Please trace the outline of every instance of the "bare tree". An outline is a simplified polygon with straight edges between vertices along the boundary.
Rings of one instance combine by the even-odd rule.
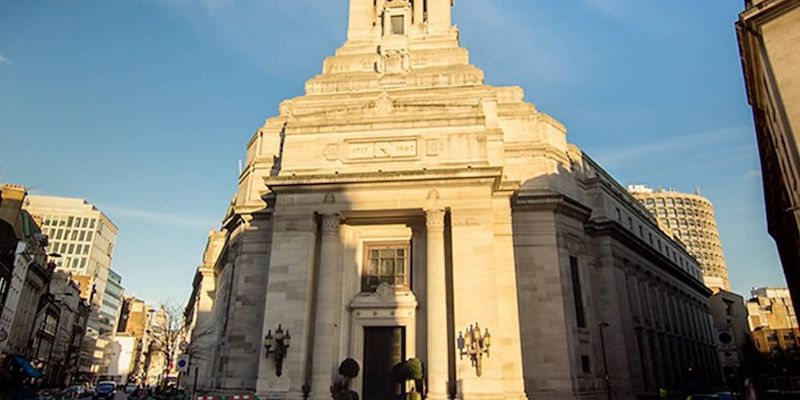
[[[190,317],[181,306],[171,301],[162,301],[156,313],[152,327],[152,340],[149,347],[151,353],[162,357],[164,362],[161,374],[163,383],[175,366],[179,356],[188,356],[190,360],[203,360],[207,356],[208,344],[202,346],[203,338],[211,336],[214,332],[213,327],[196,327],[192,328]],[[186,346],[181,349],[181,343],[186,342]]]
[[[181,307],[170,301],[164,301],[160,304],[154,321],[151,348],[163,357],[164,363],[162,373],[162,384],[174,366],[180,350],[180,344],[186,336],[183,311]]]

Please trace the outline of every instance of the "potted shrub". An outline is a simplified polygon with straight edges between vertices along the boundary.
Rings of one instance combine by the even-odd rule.
[[[343,361],[340,365],[338,371],[340,375],[339,379],[336,380],[331,387],[331,393],[334,400],[358,400],[358,395],[356,392],[349,389],[350,382],[353,378],[357,377],[360,371],[360,366],[355,360],[348,358]]]
[[[418,359],[414,358],[409,360],[404,361],[394,366],[391,372],[392,380],[398,384],[399,390],[397,394],[399,399],[412,400],[421,400],[423,391],[424,368],[422,362]],[[408,382],[413,382],[409,389]]]

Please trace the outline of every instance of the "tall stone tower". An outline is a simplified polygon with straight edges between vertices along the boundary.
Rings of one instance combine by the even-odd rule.
[[[279,115],[266,121],[248,144],[247,165],[239,178],[240,187],[221,228],[224,244],[207,279],[215,290],[212,310],[207,316],[215,329],[204,386],[212,391],[252,391],[268,399],[329,399],[331,384],[339,379],[337,366],[345,358],[355,359],[363,369],[349,387],[366,400],[390,399],[398,389],[391,380],[391,368],[403,359],[418,358],[424,363],[427,399],[495,400],[605,398],[601,337],[604,333],[614,398],[632,398],[687,381],[714,382],[717,371],[706,296],[699,267],[683,248],[658,229],[656,221],[619,184],[576,147],[567,143],[565,127],[524,100],[521,88],[485,86],[482,71],[471,65],[451,20],[452,0],[351,0],[348,41],[324,62],[323,72],[306,83],[306,95],[282,102]],[[288,349],[278,343],[277,329],[292,337]],[[665,339],[668,329],[682,332]]]

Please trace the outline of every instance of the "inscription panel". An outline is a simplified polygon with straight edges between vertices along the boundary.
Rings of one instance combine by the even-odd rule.
[[[403,139],[393,140],[392,139],[379,141],[369,142],[351,142],[346,144],[347,149],[346,153],[348,161],[362,161],[396,159],[405,159],[418,157],[418,143],[417,139]]]

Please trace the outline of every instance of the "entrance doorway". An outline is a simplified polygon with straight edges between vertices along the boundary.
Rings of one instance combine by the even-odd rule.
[[[405,327],[366,327],[364,334],[364,369],[363,400],[385,400],[394,398],[396,385],[391,378],[391,371],[394,366],[405,359]]]

